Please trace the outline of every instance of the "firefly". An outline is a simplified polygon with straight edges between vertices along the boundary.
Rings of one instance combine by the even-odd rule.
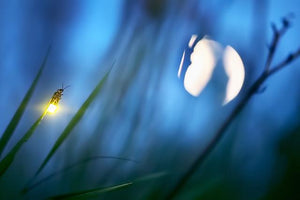
[[[63,93],[66,88],[71,87],[69,86],[64,87],[62,84],[62,88],[57,89],[56,93],[55,91],[54,93],[48,104],[49,104],[48,108],[47,109],[48,112],[53,113],[56,111],[58,104],[62,97]]]

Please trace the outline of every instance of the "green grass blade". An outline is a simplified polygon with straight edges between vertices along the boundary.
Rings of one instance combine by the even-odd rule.
[[[35,78],[26,94],[18,108],[14,115],[3,134],[0,140],[0,157],[3,152],[3,151],[17,126],[22,116],[33,93],[44,68],[45,68],[46,64],[50,51],[51,47],[49,47],[45,57]]]
[[[0,176],[2,176],[6,171],[9,167],[13,161],[15,156],[24,143],[30,138],[36,129],[46,113],[46,110],[36,121],[25,134],[16,144],[12,149],[0,162]]]
[[[109,72],[107,72],[104,77],[103,77],[89,96],[77,112],[68,124],[64,130],[56,141],[54,145],[43,162],[36,173],[35,176],[36,177],[41,171],[45,166],[50,159],[60,146],[65,140],[69,135],[73,129],[79,122],[83,116],[85,112],[90,105],[94,100],[101,90],[103,86],[103,85],[107,79]]]
[[[157,172],[159,173],[155,173],[142,177],[138,178],[131,182],[129,182],[122,184],[104,188],[103,187],[94,189],[77,192],[66,194],[54,196],[49,198],[50,199],[58,200],[63,199],[87,199],[92,196],[95,195],[108,192],[113,191],[127,187],[132,185],[135,183],[146,181],[162,177],[167,175],[169,173],[163,172]]]
[[[122,161],[126,161],[130,162],[137,163],[137,161],[131,159],[119,157],[111,156],[93,156],[79,161],[60,170],[56,171],[45,177],[35,183],[31,185],[26,186],[22,191],[22,193],[26,193],[35,188],[41,184],[56,176],[66,172],[76,167],[87,163],[93,161],[100,159],[114,159]]]
[[[135,179],[135,182],[141,182],[150,180],[159,178],[165,176],[169,175],[169,173],[164,171],[163,172],[159,172],[150,174],[139,178]]]
[[[126,183],[109,187],[103,188],[99,188],[88,190],[83,191],[79,192],[72,193],[61,195],[54,196],[49,198],[49,199],[58,200],[65,199],[63,200],[70,199],[87,199],[88,196],[95,195],[107,192],[113,191],[127,187],[133,184],[132,182],[127,182],[129,183]]]

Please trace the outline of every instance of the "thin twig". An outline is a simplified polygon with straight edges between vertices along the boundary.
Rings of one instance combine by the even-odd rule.
[[[268,71],[270,69],[274,55],[278,46],[279,41],[280,39],[285,33],[289,27],[290,24],[287,18],[283,18],[282,23],[282,28],[278,30],[275,24],[273,22],[271,25],[273,32],[273,38],[271,44],[269,48],[269,52],[265,66],[265,70]]]
[[[300,49],[298,49],[298,50],[293,53],[292,53],[283,61],[274,67],[270,70],[269,69],[268,76],[270,76],[276,72],[280,70],[296,59],[296,58],[300,56]]]
[[[181,176],[179,180],[175,186],[167,196],[166,199],[169,200],[173,199],[179,192],[190,178],[195,172],[215,147],[218,143],[225,133],[227,129],[237,115],[241,112],[253,95],[257,93],[262,85],[269,77],[289,64],[293,61],[300,56],[300,49],[297,51],[291,54],[283,61],[279,64],[272,68],[270,67],[279,41],[289,27],[289,22],[285,17],[282,22],[283,25],[281,29],[278,31],[274,24],[273,29],[273,38],[267,59],[265,67],[262,73],[254,83],[250,87],[244,96],[241,100],[233,110],[214,135],[213,139],[209,142],[203,151],[197,156],[195,161],[191,165],[185,173]]]

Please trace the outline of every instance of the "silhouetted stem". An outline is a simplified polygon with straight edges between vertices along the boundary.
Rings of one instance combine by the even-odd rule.
[[[220,140],[229,126],[237,115],[240,113],[250,99],[257,91],[261,85],[266,79],[268,77],[267,74],[263,73],[259,78],[249,89],[249,90],[243,98],[223,123],[219,129],[217,131],[213,139],[209,142],[204,150],[198,155],[196,160],[192,163],[190,167],[178,182],[178,183],[166,199],[171,199],[175,197],[175,196],[179,191],[186,183],[193,173],[197,170],[200,165],[211,152]]]
[[[216,132],[213,138],[207,145],[203,151],[197,156],[195,161],[191,165],[188,169],[181,177],[178,182],[175,186],[167,196],[167,200],[173,199],[179,192],[189,179],[201,165],[207,156],[208,156],[218,143],[225,133],[227,129],[234,119],[243,109],[254,94],[257,93],[261,86],[269,77],[277,72],[282,69],[293,61],[300,56],[300,50],[290,54],[287,58],[277,65],[272,68],[270,66],[272,62],[276,48],[280,39],[286,31],[289,26],[288,20],[283,19],[283,26],[279,31],[273,24],[274,37],[271,45],[269,50],[269,54],[267,60],[263,73],[259,77],[251,86],[241,100],[226,119],[221,126]]]

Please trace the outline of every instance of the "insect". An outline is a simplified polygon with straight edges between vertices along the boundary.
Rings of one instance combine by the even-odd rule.
[[[63,93],[66,88],[71,87],[69,86],[64,87],[62,83],[62,88],[57,89],[56,93],[55,91],[52,97],[49,102],[48,111],[52,113],[56,110],[58,104],[62,97]]]

